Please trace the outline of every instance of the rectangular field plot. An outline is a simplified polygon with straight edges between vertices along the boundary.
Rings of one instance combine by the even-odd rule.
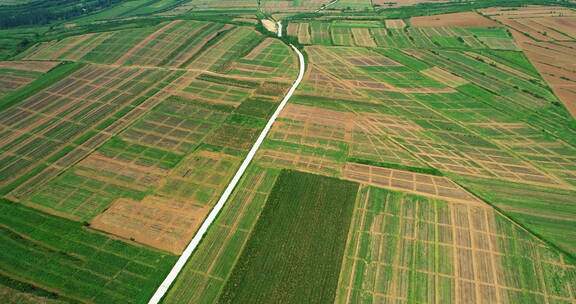
[[[185,101],[181,99],[168,99],[162,103],[150,113],[134,124],[128,129],[120,134],[121,138],[128,142],[168,151],[177,154],[182,155],[193,150],[215,126],[215,124],[223,121],[227,114],[215,111],[202,104],[191,101]]]
[[[165,25],[141,41],[119,58],[116,62],[118,64],[134,65],[171,66],[178,66],[192,57],[202,47],[202,43],[206,42],[207,38],[212,37],[216,32],[225,26],[221,24],[193,21],[184,21],[176,20]]]
[[[189,64],[208,41],[216,36],[218,32],[232,28],[232,26],[218,23],[176,20],[171,22],[165,22],[155,26],[110,32],[96,33],[68,37],[58,41],[53,41],[37,44],[19,56],[26,59],[44,60],[48,59],[79,60],[91,62],[111,64],[147,66],[165,66],[176,67]]]
[[[249,88],[228,85],[200,80],[196,80],[189,84],[187,88],[185,88],[183,94],[185,97],[196,98],[204,101],[224,104],[237,105],[248,97],[253,90]]]
[[[280,171],[272,169],[267,169],[253,163],[246,172],[240,183],[203,241],[204,245],[199,247],[181,273],[182,279],[177,280],[175,284],[166,297],[166,302],[191,303],[212,303],[216,302],[226,279],[232,271],[235,263],[239,256],[260,214],[270,192]]]
[[[358,184],[320,176],[284,170],[278,178],[259,219],[234,269],[219,298],[220,303],[252,303],[264,300],[276,303],[332,302],[334,299],[340,266],[350,223]]]
[[[181,253],[200,225],[209,211],[209,207],[191,204],[185,201],[148,195],[141,202],[129,199],[119,199],[101,214],[94,218],[91,222],[91,226],[96,229],[101,230],[129,239],[177,254]]]
[[[303,44],[348,46],[361,46],[409,49],[415,48],[436,49],[442,48],[463,49],[482,49],[517,50],[516,45],[504,27],[466,27],[450,26],[428,27],[408,27],[402,19],[389,19],[382,22],[372,21],[368,23],[349,21],[315,22],[294,24],[290,24],[288,34],[298,37],[299,42]]]
[[[356,210],[341,272],[336,303],[354,303],[368,301],[391,301],[403,303],[422,302],[460,303],[470,301],[478,303],[497,303],[509,301],[516,302],[523,298],[537,298],[567,303],[574,300],[574,296],[568,291],[576,280],[576,266],[567,263],[564,256],[535,238],[524,230],[486,206],[454,203],[371,187],[361,189],[361,196]],[[549,272],[552,267],[557,273]],[[539,282],[546,282],[546,288]]]
[[[58,41],[54,40],[53,41],[38,43],[17,56],[19,58],[30,60],[55,60],[59,59],[68,60],[78,60],[114,34],[114,32],[104,32],[100,33],[92,33],[83,35],[68,37]]]
[[[417,60],[396,51],[374,51],[363,48],[327,47],[312,46],[306,48],[314,67],[334,75],[346,85],[352,88],[367,90],[404,93],[446,93],[455,92],[453,89],[419,72],[418,69],[427,65]]]
[[[365,133],[357,132],[352,134],[348,156],[350,158],[389,164],[396,164],[414,167],[425,167],[426,165],[412,155],[394,142],[386,137],[372,134],[368,132]]]
[[[348,162],[344,167],[343,178],[357,182],[371,185],[383,188],[388,188],[420,194],[452,201],[462,201],[471,204],[477,204],[481,201],[449,179],[444,177],[429,175],[379,167]]]
[[[175,168],[160,189],[160,193],[171,197],[185,199],[202,206],[206,205],[210,206],[215,203],[221,192],[228,183],[235,171],[241,160],[239,157],[226,154],[222,152],[214,152],[199,150],[190,155]]]
[[[80,223],[46,214],[11,202],[0,201],[0,219],[2,223],[0,230],[1,245],[0,262],[4,274],[15,279],[33,283],[41,288],[50,290],[69,298],[84,302],[103,303],[146,303],[151,295],[155,287],[159,285],[164,276],[175,261],[176,256],[140,246],[123,242],[85,229]]]
[[[161,25],[154,27],[147,27],[135,30],[118,31],[108,38],[101,41],[101,43],[96,46],[85,54],[81,59],[91,62],[102,63],[114,63],[128,52],[135,46],[142,42],[144,40],[150,35],[154,33]]]
[[[59,62],[44,62],[22,61],[0,61],[0,99],[7,95],[25,86],[60,64]]]

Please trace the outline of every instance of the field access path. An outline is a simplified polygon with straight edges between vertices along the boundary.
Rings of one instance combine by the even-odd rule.
[[[272,126],[282,110],[301,82],[303,78],[305,70],[305,62],[303,54],[294,45],[290,44],[293,50],[297,53],[299,60],[299,73],[297,78],[269,120],[245,158],[239,168],[216,204],[206,218],[169,273],[149,301],[149,304],[155,304],[159,303],[181,271],[204,236],[222,209],[257,152]],[[278,37],[282,37],[282,25],[278,21]]]

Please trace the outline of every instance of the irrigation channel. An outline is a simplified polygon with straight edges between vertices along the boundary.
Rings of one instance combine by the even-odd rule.
[[[165,279],[158,288],[148,303],[153,304],[159,303],[162,298],[166,293],[177,277],[197,247],[201,240],[220,212],[235,188],[260,147],[264,139],[282,110],[299,85],[303,78],[305,69],[305,62],[304,57],[300,51],[294,45],[290,44],[293,50],[297,53],[299,60],[299,73],[297,78],[267,123],[232,179],[219,199],[177,261]],[[278,21],[278,37],[282,37],[282,24]]]

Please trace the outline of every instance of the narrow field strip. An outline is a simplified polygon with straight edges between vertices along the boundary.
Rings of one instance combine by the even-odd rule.
[[[212,224],[228,199],[254,157],[278,116],[302,80],[304,75],[305,67],[305,62],[302,53],[294,46],[291,43],[290,45],[297,54],[299,58],[299,73],[297,78],[288,92],[280,103],[278,107],[267,123],[229,184],[212,210],[208,215],[166,278],[149,301],[149,304],[154,304],[158,303],[166,293],[204,236],[208,229]]]

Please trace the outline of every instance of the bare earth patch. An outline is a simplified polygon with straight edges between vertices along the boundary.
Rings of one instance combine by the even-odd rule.
[[[396,29],[401,29],[405,27],[406,27],[406,25],[402,19],[388,19],[384,21],[387,28]]]
[[[266,19],[262,19],[261,21],[265,28],[269,31],[273,33],[276,33],[277,31],[277,23],[272,20]]]
[[[0,61],[0,69],[7,69],[22,70],[40,72],[47,72],[59,64],[61,62],[48,62],[44,61],[40,62],[36,61]]]
[[[476,13],[472,12],[462,12],[460,13],[456,13],[428,16],[412,17],[410,20],[411,25],[415,27],[448,27],[452,26],[457,27],[488,27],[501,26],[500,24]]]
[[[209,211],[209,207],[196,205],[183,201],[152,196],[148,196],[141,202],[123,198],[116,201],[103,213],[94,218],[91,223],[91,227],[120,236],[132,239],[141,243],[177,254],[181,253]]]

